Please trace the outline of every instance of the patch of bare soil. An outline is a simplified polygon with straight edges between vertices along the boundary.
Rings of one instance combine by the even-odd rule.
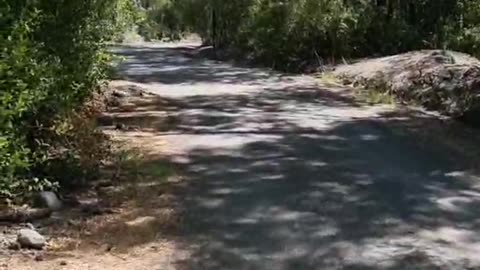
[[[37,270],[70,269],[174,269],[173,262],[186,254],[177,243],[174,236],[180,222],[180,211],[174,191],[181,183],[181,179],[163,158],[162,153],[165,149],[165,144],[150,131],[147,123],[166,121],[158,111],[162,104],[161,100],[128,83],[119,81],[111,84],[107,99],[108,109],[99,120],[99,125],[106,133],[111,135],[117,147],[115,160],[105,170],[106,178],[96,183],[92,189],[76,194],[76,199],[89,207],[75,206],[53,214],[51,218],[32,222],[38,231],[48,238],[47,248],[42,251],[21,250],[17,251],[5,250],[0,253],[0,269],[10,270],[33,269]],[[17,228],[6,226],[1,229],[13,240]],[[126,120],[134,115],[144,126],[136,126]],[[17,227],[31,226],[29,224],[21,224]]]

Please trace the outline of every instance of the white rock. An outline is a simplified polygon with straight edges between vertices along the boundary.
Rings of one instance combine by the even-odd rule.
[[[48,191],[44,191],[37,194],[35,202],[36,206],[48,208],[53,211],[57,211],[61,210],[62,206],[62,202],[54,192]]]
[[[46,239],[40,234],[36,231],[29,229],[20,229],[17,235],[17,241],[20,245],[20,246],[24,248],[43,249],[43,248],[46,244]]]

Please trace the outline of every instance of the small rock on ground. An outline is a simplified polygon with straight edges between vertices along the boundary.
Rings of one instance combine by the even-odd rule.
[[[20,229],[17,236],[17,241],[20,246],[24,248],[40,249],[44,248],[46,244],[46,240],[45,237],[38,233],[37,231],[29,229]]]

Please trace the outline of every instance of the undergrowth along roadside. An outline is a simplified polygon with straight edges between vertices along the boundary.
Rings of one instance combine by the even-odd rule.
[[[131,20],[132,4],[129,0],[49,1],[1,0],[0,5],[0,55],[0,201],[11,202],[18,201],[39,190],[80,185],[95,178],[103,157],[108,151],[107,138],[95,130],[93,118],[96,112],[95,106],[88,105],[94,98],[94,94],[99,92],[107,76],[108,64],[111,58],[106,50],[105,41],[114,39]]]

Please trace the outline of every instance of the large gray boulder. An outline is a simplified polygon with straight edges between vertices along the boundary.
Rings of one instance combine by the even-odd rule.
[[[44,191],[37,194],[34,201],[35,207],[43,208],[47,208],[51,210],[52,211],[57,211],[61,210],[63,205],[62,202],[54,192],[48,191]]]
[[[45,237],[40,234],[36,231],[31,229],[22,229],[18,231],[17,237],[17,241],[19,245],[23,248],[39,249],[43,249],[46,245],[46,241]]]

